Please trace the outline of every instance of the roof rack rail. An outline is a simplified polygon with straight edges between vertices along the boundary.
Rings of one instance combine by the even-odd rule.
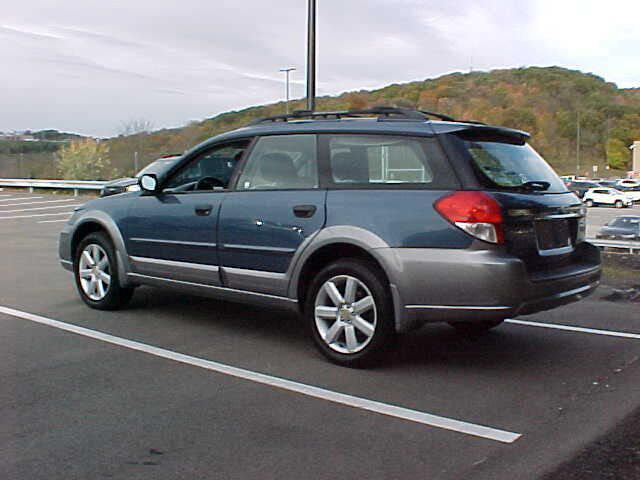
[[[298,110],[289,114],[260,118],[250,123],[249,125],[255,125],[265,123],[286,122],[290,120],[311,119],[332,119],[351,118],[369,115],[377,115],[379,119],[383,119],[387,118],[413,120],[425,121],[432,117],[447,121],[455,121],[455,119],[446,115],[434,112],[416,110],[392,107],[381,106],[368,109],[362,109],[339,111],[318,112],[305,110]]]

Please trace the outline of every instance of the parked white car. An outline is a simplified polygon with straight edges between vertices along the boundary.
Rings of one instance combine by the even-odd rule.
[[[617,185],[618,185],[623,187],[632,188],[640,187],[640,182],[639,180],[629,179],[620,179],[622,180],[618,180]]]
[[[615,208],[631,207],[633,204],[633,200],[631,196],[613,188],[606,188],[591,188],[585,193],[582,200],[589,207],[597,205],[609,205],[617,207]]]
[[[632,190],[623,190],[622,193],[623,193],[632,199],[633,202],[640,202],[640,190],[634,189]]]

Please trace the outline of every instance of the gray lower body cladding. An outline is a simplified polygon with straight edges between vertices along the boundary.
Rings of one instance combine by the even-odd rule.
[[[506,253],[491,249],[377,248],[370,250],[381,264],[389,278],[395,311],[396,330],[401,332],[410,330],[428,322],[493,320],[541,311],[578,300],[594,291],[600,280],[600,256],[597,248],[585,242],[577,246],[575,254],[576,260],[571,265],[530,274],[522,260]],[[266,303],[275,307],[298,308],[296,295],[287,295],[284,286],[276,292],[259,287],[266,281],[274,282],[262,274],[250,286],[242,276],[248,272],[232,270],[229,279],[244,280],[239,284],[206,284],[200,276],[181,276],[180,280],[170,279],[171,275],[132,270],[122,244],[117,250],[122,277],[132,284],[146,284],[179,288],[189,293],[252,303]],[[71,235],[68,226],[61,234],[59,242],[59,254],[62,267],[72,270]],[[277,280],[291,280],[295,285],[296,276]]]
[[[570,266],[540,273],[530,273],[522,260],[501,252],[488,250],[432,249],[379,249],[376,253],[384,259],[396,305],[396,322],[398,331],[406,331],[428,322],[451,321],[472,321],[493,320],[541,311],[579,300],[593,291],[599,283],[601,273],[598,248],[583,242],[576,253],[580,260]]]

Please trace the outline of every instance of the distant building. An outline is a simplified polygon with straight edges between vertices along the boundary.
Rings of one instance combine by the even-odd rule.
[[[635,141],[631,147],[633,154],[632,169],[631,176],[636,178],[640,178],[640,141]]]

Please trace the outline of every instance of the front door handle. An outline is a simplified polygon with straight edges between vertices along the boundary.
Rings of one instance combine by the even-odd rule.
[[[313,205],[299,205],[293,207],[293,211],[296,216],[302,218],[310,218],[316,213],[317,207]]]
[[[212,205],[199,205],[195,206],[195,213],[199,216],[207,216],[211,214],[212,210]]]

